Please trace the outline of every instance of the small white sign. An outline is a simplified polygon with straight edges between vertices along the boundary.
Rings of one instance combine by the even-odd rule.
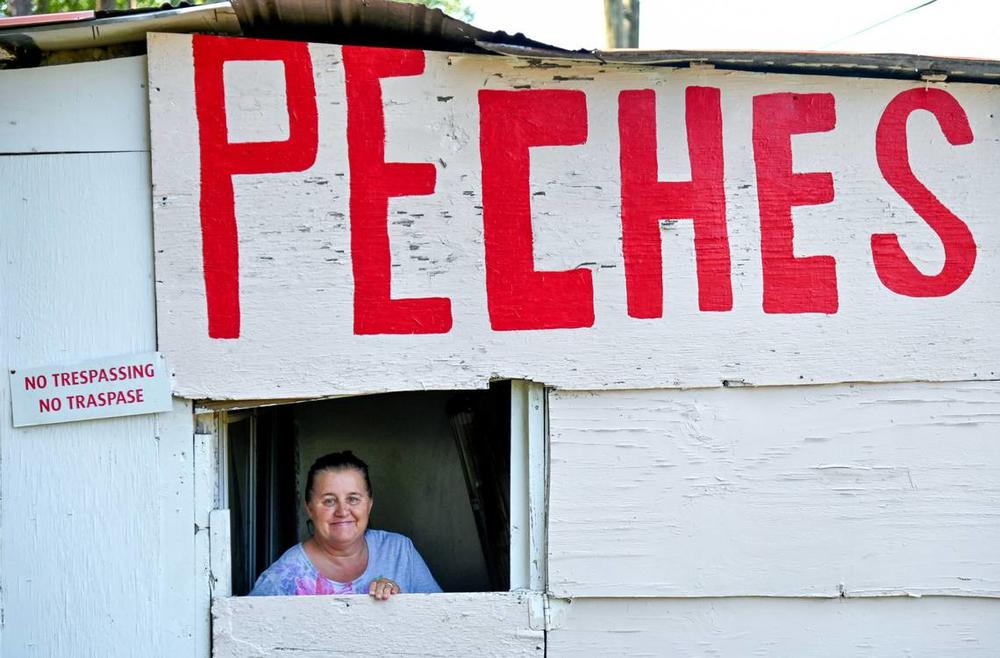
[[[10,379],[13,425],[16,427],[161,412],[171,409],[171,382],[163,355],[156,352],[145,353],[98,359],[74,364],[10,370]]]

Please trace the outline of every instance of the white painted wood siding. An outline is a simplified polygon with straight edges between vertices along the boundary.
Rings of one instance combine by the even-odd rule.
[[[1000,345],[993,337],[1000,301],[1000,222],[996,221],[1000,124],[994,118],[1000,90],[992,85],[947,84],[706,70],[606,66],[426,52],[423,74],[382,80],[387,161],[431,163],[436,171],[436,190],[428,196],[395,197],[389,201],[392,293],[397,298],[443,296],[451,299],[454,326],[446,335],[355,335],[344,70],[340,46],[310,45],[318,108],[318,155],[314,165],[303,172],[235,176],[242,326],[239,338],[209,338],[199,212],[200,170],[191,37],[155,34],[150,40],[151,105],[160,343],[178,371],[178,391],[193,398],[281,398],[381,391],[483,387],[491,377],[521,378],[573,389],[719,386],[724,379],[759,385],[863,381],[996,379]],[[623,268],[617,95],[624,89],[655,89],[660,180],[685,181],[691,177],[684,121],[684,91],[691,86],[716,87],[721,94],[727,207],[734,307],[728,312],[699,311],[690,220],[662,224],[664,317],[638,320],[627,315]],[[530,180],[534,266],[541,271],[589,270],[594,286],[595,323],[589,328],[528,331],[493,331],[487,312],[479,91],[528,89],[573,90],[586,94],[587,138],[580,146],[532,147]],[[794,172],[831,172],[835,194],[833,203],[794,207],[794,251],[798,257],[826,255],[836,258],[839,310],[834,314],[767,314],[762,309],[761,235],[752,122],[754,96],[779,93],[833,95],[836,117],[835,129],[791,137]],[[978,245],[976,267],[961,289],[943,298],[897,296],[880,282],[872,262],[871,234],[895,233],[922,272],[936,274],[944,262],[938,236],[885,181],[875,160],[875,131],[886,105],[901,91],[926,88],[947,92],[961,104],[975,137],[971,144],[952,146],[931,113],[917,110],[909,119],[909,154],[918,178],[968,225]],[[237,62],[225,70],[230,139],[279,140],[287,137],[288,124],[282,68],[274,62]]]
[[[90,152],[149,151],[148,102],[146,88],[146,57],[130,57],[94,63],[74,64],[2,71],[0,82],[0,153]]]
[[[549,589],[560,597],[713,596],[877,596],[882,594],[1000,596],[1000,382],[936,384],[930,383],[660,391],[551,392],[550,401],[551,458],[549,548]]]
[[[11,427],[8,378],[0,378],[0,574],[3,655],[14,657],[81,656],[207,656],[207,627],[201,654],[196,647],[196,619],[208,615],[208,599],[196,599],[191,405],[177,400],[171,413],[17,429]],[[2,295],[0,358],[7,369],[152,350],[156,347],[148,141],[145,102],[145,57],[20,71],[0,71],[0,151],[24,155],[0,155],[0,288]]]
[[[254,597],[215,599],[213,606],[213,654],[215,658],[250,658],[260,656],[299,655],[322,658],[380,657],[398,655],[429,657],[475,656],[494,657],[520,656],[541,658],[546,653],[540,598],[527,594],[485,593],[473,594],[400,595],[387,602],[373,600],[366,596],[347,596]]]
[[[553,611],[553,627],[547,634],[547,657],[552,658],[591,658],[595,656],[654,656],[760,658],[784,657],[819,658],[878,658],[891,657],[922,658],[993,658],[1000,654],[1000,600],[968,599],[949,597],[926,597],[918,599],[906,598],[809,600],[801,599],[737,598],[713,599],[578,599]]]

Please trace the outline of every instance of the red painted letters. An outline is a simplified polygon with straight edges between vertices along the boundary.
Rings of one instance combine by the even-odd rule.
[[[583,144],[587,137],[587,110],[584,92],[569,90],[526,90],[516,91],[480,90],[480,154],[482,167],[483,211],[488,308],[492,328],[496,330],[522,330],[589,327],[595,322],[592,273],[584,269],[564,271],[535,271],[534,266],[529,180],[529,148],[534,146]]]
[[[313,167],[318,153],[318,120],[316,92],[308,45],[301,43],[193,36],[195,98],[200,144],[200,216],[209,337],[223,340],[241,336],[239,257],[233,181],[234,175],[297,172]],[[592,327],[595,320],[594,282],[590,270],[539,271],[534,262],[530,187],[531,147],[583,145],[588,137],[587,98],[582,90],[482,90],[478,92],[487,309],[492,329],[502,331]],[[718,88],[693,86],[685,90],[685,119],[691,180],[659,181],[656,132],[656,95],[652,89],[624,90],[618,94],[619,163],[621,178],[621,229],[628,316],[657,319],[664,315],[661,222],[669,218],[693,221],[699,308],[703,311],[733,310],[732,269],[727,220],[721,96]],[[350,220],[355,334],[433,334],[449,332],[453,325],[451,301],[448,297],[393,298],[388,212],[390,198],[434,194],[438,175],[433,163],[386,162],[386,131],[381,79],[423,74],[426,58],[422,51],[343,46],[347,104],[346,142],[350,173]],[[833,130],[837,122],[834,97],[828,93],[755,95],[752,104],[752,142],[757,184],[765,313],[837,313],[839,304],[836,261],[832,255],[795,256],[793,207],[831,203],[835,196],[830,172],[794,172],[791,136]],[[899,93],[886,107],[877,126],[875,144],[878,165],[885,180],[935,232],[944,248],[944,264],[938,274],[924,274],[914,265],[895,234],[877,233],[870,238],[874,267],[883,285],[894,293],[914,297],[941,297],[953,293],[969,279],[976,263],[977,246],[969,227],[916,178],[908,159],[907,120],[917,109],[932,113],[950,145],[970,144],[974,137],[964,109],[952,95],[940,88],[918,88]],[[286,140],[231,143],[226,117],[224,67],[231,61],[277,61],[284,65],[289,135]],[[478,221],[473,213],[461,221]]]
[[[936,117],[944,135],[951,145],[963,145],[973,142],[973,134],[964,110],[955,98],[943,89],[921,88],[904,91],[896,96],[885,109],[876,131],[876,153],[879,166],[884,178],[893,188],[937,234],[945,249],[945,263],[937,275],[925,275],[912,264],[894,234],[875,234],[871,239],[874,265],[879,278],[887,288],[898,294],[915,297],[934,297],[945,296],[957,290],[970,276],[976,260],[976,243],[967,225],[946,207],[915,177],[909,162],[906,126],[908,117],[913,111],[922,109],[930,112]]]
[[[386,77],[419,75],[424,69],[424,53],[420,51],[343,46],[343,58],[346,76],[348,152],[351,172],[350,195],[351,250],[354,279],[354,328],[356,334],[406,334],[447,333],[452,325],[451,307],[449,298],[392,299],[391,294],[391,258],[387,219],[389,197],[433,194],[436,181],[436,170],[431,163],[385,163],[385,126],[380,79]]]
[[[692,180],[688,182],[662,182],[657,179],[655,92],[651,90],[622,91],[619,96],[619,119],[623,250],[629,315],[638,318],[658,318],[662,316],[663,299],[660,219],[693,219],[700,309],[704,311],[727,311],[732,309],[731,263],[726,221],[720,92],[716,88],[688,87],[686,91],[686,123]]]
[[[753,100],[753,146],[757,175],[757,188],[760,218],[763,277],[763,308],[766,313],[837,313],[838,297],[835,259],[831,256],[795,257],[793,249],[794,228],[791,210],[793,206],[826,204],[832,202],[834,195],[832,175],[827,172],[797,173],[792,170],[791,136],[795,134],[831,131],[836,123],[834,98],[832,94],[809,94],[778,93],[755,96]]]
[[[239,258],[232,175],[254,174],[302,171],[313,165],[317,152],[317,113],[313,73],[307,44],[300,43],[247,39],[230,39],[196,35],[192,36],[195,77],[195,97],[199,128],[201,183],[200,211],[209,336],[216,338],[239,338],[241,326],[239,290]],[[227,130],[223,68],[227,61],[282,61],[285,69],[285,86],[288,109],[289,138],[283,141],[230,143]]]

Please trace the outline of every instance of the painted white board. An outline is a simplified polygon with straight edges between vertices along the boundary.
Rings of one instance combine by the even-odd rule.
[[[890,656],[913,658],[939,658],[943,656],[960,656],[964,658],[992,658],[1000,653],[1000,600],[927,597],[919,599],[905,598],[816,600],[743,598],[715,599],[646,599],[640,600],[578,599],[554,613],[554,626],[547,634],[547,657],[552,658],[607,656],[710,656],[767,658],[773,656],[795,656],[813,658],[880,658]]]
[[[265,655],[305,655],[318,658],[403,655],[436,656],[543,656],[545,649],[544,631],[540,624],[533,627],[531,613],[542,606],[532,604],[531,595],[508,593],[477,593],[471,594],[399,595],[387,602],[374,600],[366,596],[316,596],[216,598],[213,602],[213,657],[218,658],[248,658]]]
[[[725,379],[758,385],[864,381],[996,379],[1000,348],[993,331],[1000,312],[998,207],[1000,124],[993,118],[1000,96],[996,86],[604,65],[153,34],[149,57],[159,345],[176,369],[178,393],[192,398],[277,398],[391,390],[484,386],[491,377],[521,378],[576,389],[720,386]],[[695,214],[703,246],[694,249]]]
[[[1000,382],[850,385],[666,391],[551,392],[549,401],[551,449],[549,535],[549,586],[557,596],[825,596],[886,594],[1000,596],[1000,515]]]
[[[3,655],[29,658],[49,656],[199,656],[195,643],[195,620],[208,614],[208,599],[195,599],[194,506],[192,499],[192,408],[179,401],[169,413],[24,428],[11,427],[9,379],[2,376],[0,383],[0,572]],[[0,287],[3,291],[3,311],[0,315],[0,357],[6,369],[23,364],[63,363],[109,355],[155,350],[155,318],[148,153],[141,153],[0,156],[0,201]],[[121,99],[112,96],[80,103],[68,89],[62,102],[91,114],[112,113]],[[0,86],[8,73],[0,70]]]
[[[92,62],[22,69],[4,70],[0,82],[0,154],[149,151],[149,139],[146,82],[146,56],[139,56]]]

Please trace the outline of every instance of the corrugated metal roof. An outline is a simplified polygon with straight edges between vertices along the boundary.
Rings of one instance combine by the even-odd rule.
[[[291,39],[316,42],[376,45],[458,52],[487,52],[478,44],[501,44],[566,52],[552,46],[529,39],[522,34],[510,35],[504,32],[490,32],[451,17],[437,9],[430,9],[423,5],[379,0],[231,0],[245,36]]]
[[[97,12],[89,19],[67,23],[68,14],[50,15],[44,20],[0,26],[0,67],[13,68],[46,64],[52,53],[83,49],[119,47],[114,54],[132,54],[143,51],[147,32],[181,32],[252,36],[256,37],[463,52],[487,53],[479,44],[503,44],[562,53],[566,51],[527,38],[522,34],[484,31],[426,6],[380,0],[224,0],[208,4],[160,9]],[[134,46],[122,53],[122,46]]]
[[[46,24],[62,23],[93,19],[95,16],[95,11],[75,11],[73,12],[66,12],[43,14],[35,14],[20,16],[4,17],[0,17],[0,30],[8,28],[21,28]]]
[[[207,33],[237,35],[241,33],[237,16],[228,2],[194,6],[185,6],[164,9],[102,12],[96,12],[91,19],[66,22],[35,24],[27,26],[0,26],[0,68],[16,68],[36,66],[50,62],[53,54],[85,49],[114,48],[110,56],[140,54],[145,51],[146,34],[150,32]]]
[[[894,54],[623,50],[569,51],[529,39],[520,33],[490,32],[453,18],[436,9],[385,0],[235,0],[188,7],[96,13],[91,19],[55,23],[0,25],[0,67],[23,67],[61,61],[52,54],[83,49],[110,48],[111,55],[144,53],[146,32],[206,33],[461,52],[488,53],[531,58],[598,62],[607,64],[675,67],[712,66],[722,69],[808,74],[1000,83],[1000,62],[993,61]]]

